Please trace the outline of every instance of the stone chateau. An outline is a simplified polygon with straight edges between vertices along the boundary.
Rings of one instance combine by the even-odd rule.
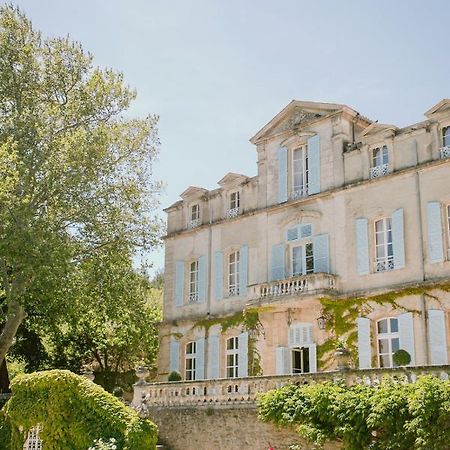
[[[168,220],[165,241],[165,293],[158,380],[166,381],[170,372],[178,371],[184,380],[225,379],[264,375],[304,374],[332,370],[336,367],[334,347],[339,328],[353,354],[351,365],[357,369],[396,367],[393,356],[400,348],[408,352],[411,366],[447,365],[449,356],[450,268],[450,100],[445,98],[425,113],[426,120],[403,128],[370,120],[346,105],[300,101],[292,101],[250,139],[257,151],[257,176],[250,177],[237,173],[228,173],[218,182],[219,188],[212,190],[191,186],[181,194],[181,200],[166,209]]]

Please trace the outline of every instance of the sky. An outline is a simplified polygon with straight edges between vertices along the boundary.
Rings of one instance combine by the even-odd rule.
[[[293,99],[347,104],[373,120],[403,126],[424,120],[423,113],[443,98],[450,98],[450,0],[315,0],[75,0],[18,0],[13,3],[19,6],[46,37],[69,36],[94,55],[95,64],[123,72],[126,81],[139,94],[129,114],[138,117],[159,114],[160,157],[154,168],[154,177],[167,185],[161,197],[161,207],[166,207],[179,199],[179,195],[190,185],[213,189],[227,172],[236,172],[251,176],[256,174],[256,149],[248,140]],[[149,255],[155,270],[163,268],[163,248]]]

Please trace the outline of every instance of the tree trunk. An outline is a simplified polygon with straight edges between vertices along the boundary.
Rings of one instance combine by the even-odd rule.
[[[5,393],[10,391],[9,387],[10,383],[8,371],[6,363],[6,360],[3,360],[3,362],[0,366],[0,393]]]
[[[7,319],[1,334],[0,337],[0,364],[2,364],[8,351],[12,344],[17,332],[18,328],[26,316],[25,310],[23,306],[22,306],[13,299],[8,305]]]

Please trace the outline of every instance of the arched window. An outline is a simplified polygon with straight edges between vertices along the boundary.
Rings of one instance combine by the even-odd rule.
[[[394,367],[395,365],[393,361],[393,354],[400,348],[399,343],[399,327],[397,318],[385,318],[377,321],[377,341],[378,359],[379,367]]]

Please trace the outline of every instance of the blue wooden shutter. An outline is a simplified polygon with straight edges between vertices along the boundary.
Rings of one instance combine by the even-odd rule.
[[[195,379],[197,380],[201,380],[205,378],[205,366],[204,368],[205,362],[205,340],[203,337],[196,340],[196,360]]]
[[[177,371],[175,372],[180,372],[180,345],[178,341],[174,338],[172,337],[170,341],[170,361],[169,370],[170,372]]]
[[[414,334],[413,315],[410,311],[406,313],[401,314],[396,318],[398,319],[399,335],[399,341],[400,349],[406,350],[411,356],[411,360],[410,365],[415,366],[415,347]]]
[[[248,275],[248,260],[249,250],[247,245],[245,245],[240,248],[239,275],[239,295],[247,295]]]
[[[317,353],[316,344],[310,344],[308,348],[309,350],[309,368],[311,373],[313,373],[317,372]]]
[[[278,280],[285,278],[285,246],[282,242],[281,244],[273,245],[272,248],[271,273],[271,281]]]
[[[428,332],[429,338],[430,360],[430,364],[435,365],[444,365],[448,364],[447,336],[446,329],[446,325],[445,312],[442,310],[428,310]]]
[[[364,369],[371,368],[371,352],[370,329],[371,324],[369,318],[359,317],[357,320],[358,346],[359,369]]]
[[[248,377],[248,332],[243,332],[238,337],[238,377]]]
[[[277,347],[275,352],[276,364],[276,374],[278,375],[291,374],[291,350],[286,347]]]
[[[442,228],[441,217],[441,206],[439,202],[428,202],[427,207],[428,231],[428,238],[429,258],[432,263],[444,261],[443,244]]]
[[[329,243],[328,234],[321,234],[313,237],[313,248],[314,268],[314,272],[318,273],[320,272],[329,273]]]
[[[199,273],[198,276],[199,276],[198,281],[199,286],[198,299],[199,302],[205,302],[207,297],[207,257],[202,255],[199,259],[199,263],[198,268]]]
[[[280,147],[278,150],[278,203],[282,203],[287,201],[288,197],[288,179],[287,175],[288,165],[288,150],[284,147]]]
[[[359,275],[364,275],[369,273],[369,252],[368,229],[368,219],[364,218],[357,218],[356,221],[356,238],[357,260],[357,270]]]
[[[219,367],[220,345],[220,336],[216,334],[213,334],[208,336],[208,366],[207,375],[208,379],[215,379],[219,378]]]
[[[405,267],[405,260],[404,237],[403,209],[401,208],[393,212],[392,217],[392,238],[394,258],[394,268],[396,269]]]
[[[175,305],[179,307],[183,305],[184,299],[184,261],[177,261],[175,267]]]
[[[215,296],[216,300],[221,300],[223,297],[223,252],[219,251],[215,251],[215,271],[214,284],[215,284],[214,288]]]
[[[318,134],[308,139],[308,168],[309,172],[308,187],[308,194],[315,194],[320,192],[320,140]]]

